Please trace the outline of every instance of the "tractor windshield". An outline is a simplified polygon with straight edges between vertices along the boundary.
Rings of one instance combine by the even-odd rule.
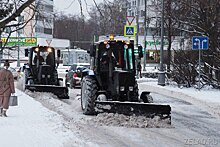
[[[48,47],[38,47],[40,48],[36,47],[38,48],[33,48],[32,63],[32,65],[37,65],[39,62],[39,65],[49,65],[54,66],[55,64],[54,59],[54,55],[55,57],[53,49]]]
[[[103,43],[102,42],[99,46],[99,55],[100,61],[99,59],[98,64],[100,67],[100,71],[106,71],[110,69],[116,70],[135,71],[134,60],[134,54],[133,43],[132,45],[130,44],[126,45],[126,43],[122,41],[110,41],[112,42],[108,42],[109,47],[108,48],[106,47],[107,45]],[[109,64],[110,63],[112,64]]]
[[[113,55],[116,59],[116,69],[121,69],[129,71],[134,70],[134,53],[131,45],[128,45],[125,49],[125,43],[121,42],[121,43],[119,42],[113,50]]]

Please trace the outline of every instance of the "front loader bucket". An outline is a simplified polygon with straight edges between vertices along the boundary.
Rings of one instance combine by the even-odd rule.
[[[153,116],[158,116],[162,119],[166,119],[167,118],[171,120],[171,115],[170,117],[171,111],[171,107],[168,105],[156,104],[150,103],[146,103],[128,102],[108,101],[96,101],[95,104],[96,108],[95,108],[97,113],[105,113],[103,112],[110,113],[115,113],[122,114],[130,116],[134,115],[139,116],[145,116],[151,118],[155,117]]]
[[[60,86],[46,85],[25,85],[26,89],[31,90],[29,91],[44,92],[49,92],[55,94],[58,98],[63,99],[69,99],[68,93],[68,89],[69,88]]]

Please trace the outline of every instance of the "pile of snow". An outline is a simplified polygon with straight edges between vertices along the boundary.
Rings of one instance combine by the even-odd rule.
[[[154,117],[153,119],[144,117],[145,116],[127,116],[120,114],[116,114],[108,113],[110,114],[105,113],[101,113],[96,116],[92,116],[91,120],[90,117],[82,115],[81,119],[79,119],[82,123],[86,123],[88,124],[93,123],[98,126],[111,126],[124,127],[145,128],[168,128],[172,127],[169,123],[171,122],[168,119],[162,120],[158,117]],[[70,118],[74,113],[72,108],[68,108],[70,109],[68,111],[67,108],[72,106],[68,105],[62,101],[58,100],[56,96],[51,93],[33,92],[26,90],[25,93],[39,101],[45,106],[51,110],[58,112],[58,113]],[[22,89],[23,87],[23,77],[18,80],[17,84],[17,88]],[[80,105],[78,100],[76,101],[72,100],[71,105],[75,106],[76,105]]]
[[[129,127],[140,128],[171,128],[174,126],[170,125],[170,121],[169,119],[165,119],[161,120],[159,116],[155,116],[154,118],[147,118],[144,116],[127,116],[122,114],[106,113],[99,113],[95,118],[91,119],[95,125],[100,126],[111,126],[124,127],[131,128]],[[92,122],[87,122],[90,123]]]
[[[81,123],[90,124],[94,124],[97,126],[113,126],[117,127],[138,128],[169,128],[173,127],[170,124],[170,120],[166,119],[162,120],[157,116],[156,115],[153,119],[144,117],[145,116],[126,116],[121,114],[105,113],[101,113],[96,116],[93,116],[83,115],[82,112],[78,114],[79,115],[75,121],[80,121]],[[24,92],[37,100],[41,102],[48,108],[59,113],[60,114],[64,115],[65,118],[67,118],[71,119],[74,115],[75,114],[77,115],[77,113],[72,110],[74,109],[70,106],[72,105],[77,105],[73,103],[79,103],[77,99],[77,101],[72,100],[72,101],[71,105],[69,105],[60,100],[56,98],[56,96],[50,93],[31,92],[27,90]]]

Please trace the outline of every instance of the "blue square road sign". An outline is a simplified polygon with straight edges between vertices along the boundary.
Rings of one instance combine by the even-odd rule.
[[[208,41],[209,43],[208,37],[202,36],[193,36],[192,41],[192,49],[197,50],[201,50],[199,49],[203,50],[207,50],[208,48]]]
[[[129,26],[125,25],[124,30],[124,36],[130,37],[134,37],[135,35],[136,29],[135,31],[136,27],[137,26]]]

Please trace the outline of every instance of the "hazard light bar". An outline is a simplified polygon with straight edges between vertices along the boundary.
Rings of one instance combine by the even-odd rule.
[[[106,36],[99,36],[99,42],[103,42],[107,40],[111,40],[124,41],[129,42],[129,38],[124,36],[114,36],[108,35]],[[112,39],[112,37],[113,37],[113,38]]]

